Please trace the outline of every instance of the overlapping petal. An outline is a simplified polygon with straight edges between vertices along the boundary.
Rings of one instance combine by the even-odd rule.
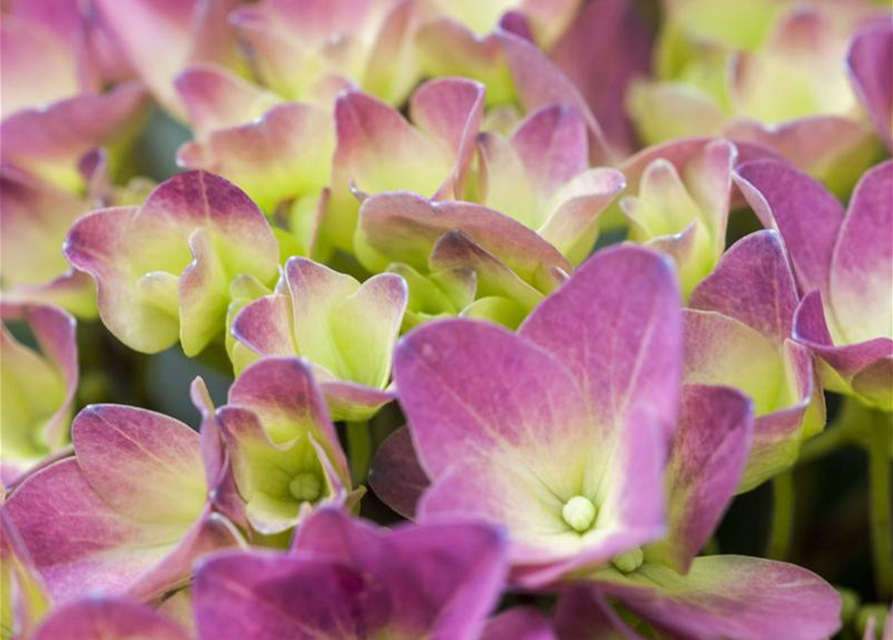
[[[95,405],[82,411],[71,426],[76,457],[64,459],[32,474],[12,492],[3,508],[20,534],[36,568],[55,602],[68,602],[87,590],[150,599],[187,580],[193,559],[210,550],[234,544],[239,536],[224,517],[211,513],[206,505],[207,493],[198,435],[185,425],[167,416],[140,409],[111,405]]]
[[[686,380],[693,383],[730,385],[745,392],[755,404],[757,416],[753,444],[740,490],[747,490],[794,463],[802,441],[822,430],[825,415],[823,398],[811,354],[793,340],[794,313],[798,303],[797,288],[778,232],[766,230],[745,237],[730,248],[720,261],[715,271],[696,288],[690,299],[690,309],[685,311],[686,343]]]
[[[335,106],[335,116],[337,143],[332,166],[332,191],[321,230],[327,243],[349,251],[353,249],[353,236],[360,204],[356,197],[400,189],[410,190],[426,196],[457,197],[463,193],[465,177],[474,152],[474,140],[480,127],[483,114],[484,87],[475,82],[456,77],[429,81],[414,93],[410,102],[411,124],[396,110],[372,97],[358,92],[349,92],[338,99]]]
[[[840,627],[840,597],[832,587],[808,570],[789,564],[741,556],[722,555],[696,558],[686,576],[662,565],[646,563],[637,572],[625,575],[613,569],[605,569],[593,578],[598,582],[585,591],[572,591],[568,597],[588,603],[585,608],[577,604],[575,610],[584,615],[587,610],[598,614],[600,610],[592,604],[604,597],[615,599],[663,633],[695,640],[711,640],[719,637],[734,640],[774,640],[780,628],[793,640],[820,640],[834,634]],[[604,622],[603,614],[594,621]]]
[[[338,419],[366,419],[393,396],[386,389],[389,383],[392,352],[407,304],[406,282],[395,274],[379,274],[361,284],[351,277],[304,258],[291,258],[286,265],[281,288],[286,292],[272,294],[247,305],[234,320],[233,332],[239,342],[253,352],[254,356],[234,354],[237,370],[248,357],[276,355],[300,355],[313,363],[333,414]]]
[[[724,140],[717,140],[708,144],[678,165],[663,157],[656,158],[646,166],[638,183],[638,195],[625,197],[620,205],[630,222],[632,240],[644,243],[670,255],[677,264],[684,293],[688,295],[700,281],[712,271],[723,252],[728,218],[732,168],[736,160],[737,151],[734,145]]]
[[[414,330],[396,350],[395,377],[421,466],[433,481],[418,510],[422,521],[444,514],[471,515],[504,524],[509,530],[516,579],[526,584],[543,584],[579,566],[597,565],[659,536],[663,526],[663,504],[658,490],[678,397],[680,334],[677,292],[670,267],[655,254],[631,246],[600,253],[584,265],[566,285],[537,308],[516,336],[486,324],[464,320],[436,322]],[[589,502],[588,522],[572,527],[564,507],[574,499]],[[540,453],[543,446],[554,453],[545,459]]]
[[[141,207],[123,207],[100,210],[78,220],[69,233],[65,248],[66,256],[75,267],[89,273],[97,283],[100,314],[108,329],[130,347],[148,353],[160,351],[180,341],[186,354],[195,355],[220,335],[230,300],[230,282],[238,275],[250,276],[263,283],[272,283],[277,276],[278,250],[276,239],[261,212],[242,191],[222,178],[200,171],[180,174],[157,187]]]
[[[879,135],[889,148],[893,148],[893,75],[890,52],[893,48],[893,30],[888,23],[869,26],[858,32],[851,43],[847,56],[847,64],[854,90],[869,114]]]
[[[797,311],[794,330],[796,338],[821,357],[828,366],[822,367],[825,386],[837,391],[856,394],[881,407],[889,407],[892,400],[888,382],[893,376],[893,326],[890,282],[893,277],[893,252],[887,239],[893,234],[893,202],[890,198],[893,166],[888,160],[863,175],[846,211],[835,198],[813,179],[782,163],[762,160],[739,168],[736,180],[744,195],[765,224],[776,227],[784,239],[802,292],[806,294]]]
[[[231,387],[227,404],[217,410],[216,418],[230,458],[236,487],[246,505],[244,513],[254,529],[263,534],[274,534],[293,528],[311,505],[328,501],[343,503],[350,488],[350,478],[346,461],[320,392],[307,365],[297,358],[265,358],[247,368]]]
[[[260,552],[219,555],[199,567],[195,589],[199,638],[210,639],[233,633],[246,640],[288,637],[297,639],[323,637],[348,640],[363,635],[390,635],[403,638],[447,638],[465,640],[476,638],[482,621],[496,601],[505,573],[502,538],[494,531],[479,524],[449,524],[406,527],[389,532],[380,531],[330,508],[316,512],[301,528],[293,551],[287,555]]]
[[[46,455],[60,451],[68,441],[70,420],[79,377],[75,321],[69,314],[54,307],[44,306],[18,306],[4,303],[0,308],[3,324],[0,334],[0,370],[3,381],[0,397],[3,448],[1,461],[3,486],[9,486],[25,471]],[[12,321],[23,321],[31,333],[39,349],[33,349],[20,342],[6,326]]]

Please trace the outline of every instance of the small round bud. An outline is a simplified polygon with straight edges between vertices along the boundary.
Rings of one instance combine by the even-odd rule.
[[[321,482],[318,476],[311,472],[302,472],[295,477],[289,485],[289,490],[292,496],[298,500],[310,502],[316,500],[320,496],[322,488]]]
[[[612,559],[612,563],[616,569],[623,573],[630,573],[637,570],[644,563],[644,552],[639,548],[624,552]]]
[[[571,527],[578,532],[584,532],[590,529],[595,519],[597,511],[595,506],[588,498],[578,495],[571,498],[564,506],[562,510],[562,516],[565,522]]]

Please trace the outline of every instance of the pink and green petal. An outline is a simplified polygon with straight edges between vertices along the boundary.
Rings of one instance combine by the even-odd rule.
[[[0,574],[0,618],[3,622],[4,633],[8,630],[26,635],[32,632],[37,623],[45,616],[51,605],[45,586],[37,575],[27,549],[5,511],[0,510]]]
[[[624,244],[598,252],[580,267],[565,285],[541,304],[521,327],[520,335],[543,348],[568,367],[583,387],[587,401],[600,428],[608,435],[618,429],[633,407],[650,405],[649,413],[657,417],[661,433],[671,434],[678,400],[678,385],[682,371],[682,323],[679,308],[679,294],[672,267],[667,260],[654,252]]]
[[[177,97],[173,81],[176,75],[191,62],[229,62],[235,60],[235,44],[231,27],[228,23],[228,15],[237,4],[236,0],[161,0],[138,0],[134,2],[121,3],[114,0],[98,0],[96,8],[109,28],[111,37],[158,100],[167,110],[178,116],[184,116],[183,107]],[[159,47],[158,42],[165,42],[165,47]]]
[[[409,106],[410,118],[419,131],[435,144],[449,152],[448,156],[454,163],[452,174],[438,190],[448,197],[457,197],[463,193],[464,181],[475,151],[475,141],[482,124],[485,90],[483,86],[475,82],[456,78],[445,78],[427,82],[413,94]],[[409,187],[401,185],[404,189]]]
[[[3,164],[11,164],[61,188],[76,191],[84,188],[85,182],[79,166],[81,159],[98,146],[105,146],[122,141],[134,133],[145,113],[147,103],[144,89],[136,81],[119,85],[105,94],[86,93],[53,103],[48,106],[20,111],[3,120],[0,130],[4,143],[2,152]]]
[[[720,637],[732,640],[776,640],[779,628],[784,630],[790,640],[821,640],[834,634],[840,627],[840,595],[817,575],[793,565],[761,559],[732,555],[700,557],[695,559],[688,574],[683,576],[660,564],[646,562],[638,571],[626,576],[610,568],[593,576],[593,589],[602,594],[617,599],[627,608],[648,621],[659,631],[693,640],[712,640]]]
[[[593,588],[582,581],[575,584],[565,587],[560,594],[555,613],[555,625],[560,640],[643,640],[643,637],[630,628],[606,600]]]
[[[598,168],[588,170],[578,175],[559,189],[552,197],[546,208],[549,212],[548,220],[538,230],[539,235],[554,246],[575,265],[582,263],[590,254],[598,235],[600,217],[609,205],[625,186],[625,179],[621,173],[612,169]]]
[[[783,157],[794,166],[826,183],[834,194],[843,196],[849,193],[863,171],[877,159],[879,147],[872,130],[866,125],[843,116],[829,115],[813,115],[773,126],[742,119],[734,121],[726,127],[724,133],[739,144],[749,143],[770,150]]]
[[[123,593],[138,582],[143,575],[164,561],[187,534],[191,524],[179,522],[157,523],[135,520],[119,513],[103,501],[86,479],[74,457],[53,464],[32,475],[12,492],[4,507],[13,524],[20,532],[37,570],[55,602],[71,601],[86,590]]]
[[[588,132],[590,160],[594,164],[613,164],[614,151],[610,147],[601,126],[592,113],[578,89],[568,77],[541,50],[528,40],[506,30],[501,30],[496,34],[509,67],[521,105],[527,111],[532,111],[538,107],[548,104],[556,104],[572,107],[584,118]]]
[[[523,280],[504,263],[459,231],[452,231],[443,235],[434,246],[429,259],[429,267],[433,273],[467,270],[475,274],[475,295],[478,299],[499,296],[514,303],[526,316],[543,298],[543,294]],[[468,310],[471,303],[461,311]]]
[[[226,406],[217,411],[217,415],[231,460],[235,483],[245,504],[245,515],[252,527],[261,534],[270,535],[289,530],[297,524],[308,506],[319,500],[339,499],[340,480],[327,477],[308,432],[284,442],[274,442],[254,412],[242,408]],[[297,483],[295,492],[290,491],[293,483]]]
[[[228,407],[248,410],[255,415],[272,442],[279,444],[286,443],[309,434],[317,445],[321,447],[338,477],[346,485],[350,485],[346,459],[340,445],[320,390],[316,383],[307,363],[297,358],[268,357],[261,360],[248,367],[230,388]]]
[[[247,117],[234,124],[209,130],[206,137],[185,144],[178,150],[178,162],[189,169],[205,169],[219,174],[238,184],[266,211],[272,212],[278,204],[289,199],[316,196],[330,181],[330,160],[335,144],[334,127],[329,113],[321,107],[304,103],[285,103],[273,106],[255,118]],[[269,100],[261,97],[256,108],[261,109]]]
[[[280,100],[276,96],[241,78],[225,68],[209,64],[191,66],[176,77],[175,84],[178,94],[188,113],[191,126],[198,139],[204,140],[215,130],[239,125],[260,116]]]
[[[173,621],[149,608],[128,600],[102,597],[88,597],[67,604],[53,611],[34,633],[33,640],[127,640],[138,637],[142,640],[190,640],[186,631]]]
[[[893,49],[893,29],[888,22],[880,24],[868,26],[857,32],[850,45],[846,60],[851,83],[857,95],[868,112],[879,135],[889,149],[893,150],[893,79],[893,65],[890,54]]]
[[[384,270],[392,262],[402,262],[422,272],[427,270],[429,259],[435,245],[446,232],[460,231],[482,248],[503,262],[523,280],[543,292],[551,292],[561,281],[560,273],[568,274],[573,270],[570,263],[553,247],[543,240],[533,231],[504,215],[482,206],[464,202],[432,202],[414,194],[397,192],[378,195],[367,199],[362,206],[356,245],[360,260],[373,272]]]
[[[68,442],[69,423],[79,376],[75,324],[73,318],[62,310],[46,306],[20,306],[4,303],[0,308],[4,323],[0,337],[1,366],[3,382],[1,395],[3,454],[1,463],[3,484],[7,485],[46,454],[58,451]],[[33,350],[20,343],[8,330],[5,323],[12,320],[23,320],[27,324],[41,351]]]
[[[349,276],[335,272],[327,267],[304,258],[293,258],[286,264],[285,276],[292,300],[294,338],[299,352],[316,364],[324,368],[338,380],[350,381],[376,389],[382,389],[387,385],[391,364],[391,353],[399,331],[408,296],[406,282],[395,274],[379,274],[361,284]],[[363,318],[363,322],[357,323],[357,318]]]
[[[418,502],[430,484],[430,480],[420,465],[412,441],[411,433],[408,427],[404,426],[399,428],[385,439],[377,450],[371,463],[368,481],[372,490],[380,500],[397,513],[410,520],[414,519]]]
[[[753,406],[746,396],[734,389],[718,386],[686,385],[683,390],[679,417],[666,477],[668,497],[667,533],[663,539],[645,548],[645,562],[662,562],[682,574],[687,573],[694,558],[708,541],[735,493],[748,459],[754,424]]]
[[[830,265],[829,304],[838,323],[845,343],[855,343],[882,337],[893,339],[893,256],[893,243],[889,242],[893,234],[893,161],[888,161],[866,172],[854,191],[846,217],[841,227]]]
[[[885,337],[878,337],[865,342],[836,346],[827,324],[821,293],[814,291],[805,296],[801,302],[794,319],[794,338],[818,356],[822,361],[820,369],[825,387],[840,393],[852,393],[854,380],[864,372],[872,372],[860,380],[860,390],[855,393],[880,408],[890,408],[893,404],[893,396],[887,381],[893,374],[893,340]]]
[[[689,301],[689,306],[694,309],[717,312],[741,322],[779,344],[792,335],[793,318],[798,304],[797,290],[780,235],[773,230],[764,230],[749,235],[737,242],[724,254],[713,273],[696,288]]]
[[[353,233],[360,204],[351,191],[355,189],[364,194],[371,194],[398,189],[406,189],[428,196],[433,196],[451,175],[457,163],[446,148],[442,148],[413,127],[400,113],[388,105],[370,96],[357,92],[350,92],[340,96],[335,105],[336,146],[332,163],[332,193],[324,223],[324,233],[332,244],[347,250],[352,248]]]
[[[201,377],[196,377],[190,386],[190,399],[201,415],[200,434],[200,449],[207,485],[210,489],[209,499],[216,509],[238,525],[246,526],[244,503],[239,495],[233,476],[230,455],[226,450],[223,436],[217,419],[214,404],[207,387]]]
[[[80,470],[93,489],[110,508],[131,519],[170,524],[185,523],[187,527],[203,510],[209,486],[206,481],[198,434],[178,420],[147,410],[117,405],[91,405],[80,412],[72,424],[72,437]]]
[[[819,182],[785,163],[773,160],[760,160],[737,167],[735,182],[765,227],[777,229],[783,238],[801,288],[805,294],[817,288],[826,296],[829,289],[829,273],[835,244],[844,216],[844,208]]]
[[[22,285],[42,285],[70,272],[70,267],[59,249],[71,224],[89,208],[89,204],[71,193],[40,181],[21,171],[5,166],[0,171],[0,196],[4,205],[0,211],[0,228],[5,239],[15,237],[16,242],[4,242],[0,266],[3,278],[4,294]]]
[[[66,241],[65,252],[70,262],[93,277],[97,282],[100,314],[109,330],[127,345],[144,352],[153,353],[169,347],[180,337],[187,355],[194,355],[203,349],[224,325],[230,298],[230,280],[241,275],[250,275],[262,282],[272,281],[278,272],[276,239],[263,215],[242,191],[222,178],[198,171],[180,174],[157,187],[141,207],[103,209],[80,219],[72,228]]]
[[[235,317],[231,330],[237,341],[231,354],[237,376],[241,373],[247,366],[260,357],[269,356],[289,356],[298,355],[298,350],[294,340],[293,331],[292,308],[290,295],[274,293],[258,299],[246,305]]]

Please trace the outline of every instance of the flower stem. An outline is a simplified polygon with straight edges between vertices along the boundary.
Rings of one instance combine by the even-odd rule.
[[[869,461],[870,504],[871,535],[876,589],[879,601],[889,601],[893,595],[893,495],[891,495],[891,441],[893,437],[890,421],[890,415],[876,410],[871,412],[873,419],[871,432],[866,439]]]
[[[370,463],[372,447],[369,424],[365,421],[347,423],[348,460],[353,484],[358,485],[366,480]]]
[[[793,531],[794,515],[794,493],[793,472],[789,470],[776,476],[772,481],[773,491],[773,502],[772,525],[767,547],[767,557],[776,560],[782,560],[786,558],[789,548]]]

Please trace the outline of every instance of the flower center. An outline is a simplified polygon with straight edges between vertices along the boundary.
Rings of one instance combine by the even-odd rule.
[[[311,472],[302,472],[296,476],[289,484],[289,490],[292,496],[298,500],[303,501],[313,501],[320,497],[322,486],[321,481],[317,475]]]
[[[612,563],[616,569],[623,573],[630,573],[637,570],[644,563],[644,553],[641,548],[636,548],[620,554],[612,559]]]
[[[572,528],[578,532],[584,532],[590,529],[595,519],[597,512],[596,508],[592,501],[583,496],[578,495],[569,499],[562,509],[562,516],[565,522]]]

